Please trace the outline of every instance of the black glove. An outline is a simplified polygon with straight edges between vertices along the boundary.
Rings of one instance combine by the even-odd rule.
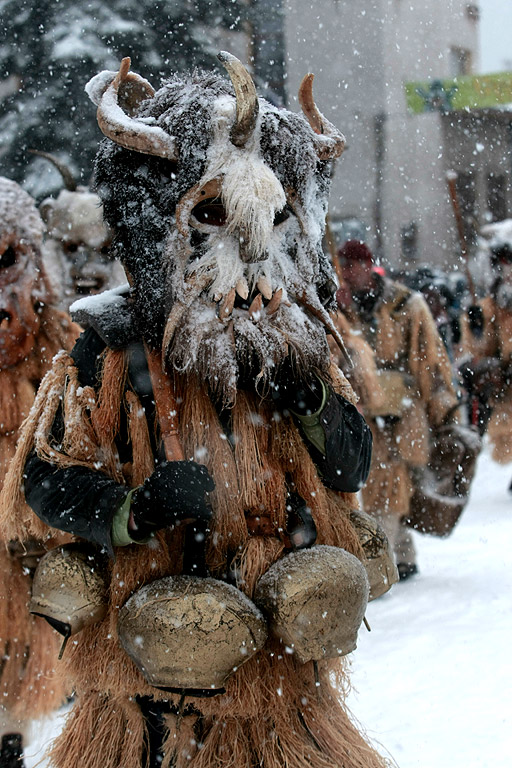
[[[468,361],[461,365],[459,369],[464,386],[468,392],[474,395],[480,396],[486,399],[497,397],[503,389],[505,384],[501,360],[491,357],[484,357],[477,361]]]
[[[193,519],[207,524],[212,514],[211,509],[206,500],[206,493],[214,489],[214,483],[205,466],[191,461],[163,462],[139,489],[133,493],[131,503],[131,515],[130,536],[136,540],[143,540],[156,531],[175,524],[181,520]]]
[[[278,369],[274,380],[271,384],[272,399],[280,409],[288,409],[300,415],[315,413],[319,410],[322,402],[323,390],[321,382],[315,375],[310,373],[306,378],[302,378],[297,374],[289,355]]]

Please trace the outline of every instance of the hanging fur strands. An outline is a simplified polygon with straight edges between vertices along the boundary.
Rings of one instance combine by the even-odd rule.
[[[0,484],[12,505],[12,512],[0,525],[0,647],[2,660],[0,664],[0,765],[9,763],[9,739],[14,738],[22,746],[30,720],[52,713],[61,706],[70,690],[68,682],[56,679],[55,666],[59,641],[49,625],[40,622],[28,613],[32,577],[37,564],[44,553],[66,539],[66,535],[56,530],[51,531],[34,516],[19,490],[19,480],[27,457],[15,450],[21,424],[29,418],[38,384],[50,368],[53,356],[63,347],[71,348],[80,331],[68,317],[52,306],[55,297],[46,272],[41,252],[43,225],[34,201],[13,181],[0,177],[0,316],[2,320],[0,328]],[[17,480],[10,485],[5,476],[8,466]]]

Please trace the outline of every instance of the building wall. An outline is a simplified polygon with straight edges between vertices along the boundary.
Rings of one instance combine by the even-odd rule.
[[[289,109],[298,108],[296,93],[303,75],[310,71],[315,74],[314,93],[317,106],[346,136],[347,148],[336,168],[331,197],[331,216],[335,219],[356,216],[370,227],[374,217],[375,199],[375,150],[374,117],[384,109],[384,64],[381,44],[383,23],[377,9],[381,0],[350,2],[346,0],[315,0],[314,4],[307,0],[285,0],[285,33],[287,61],[287,88]],[[371,49],[371,63],[367,61]]]
[[[444,136],[438,112],[414,116],[407,113],[404,86],[407,81],[452,77],[457,63],[452,54],[454,48],[470,51],[473,62],[477,63],[477,22],[467,14],[467,0],[315,0],[284,0],[285,20],[285,46],[287,53],[287,88],[290,108],[296,103],[295,96],[301,76],[310,69],[315,73],[315,98],[320,110],[346,134],[348,147],[336,169],[331,197],[331,216],[334,222],[351,217],[359,218],[368,231],[367,240],[390,264],[401,260],[401,231],[415,221],[418,228],[417,243],[418,262],[446,263],[446,256],[456,242],[445,176]]]
[[[413,115],[407,113],[404,84],[408,81],[450,78],[457,74],[455,67],[463,64],[455,59],[454,50],[468,51],[470,60],[477,61],[477,22],[467,14],[468,3],[463,0],[431,0],[421,3],[414,3],[407,0],[383,0],[384,19],[383,46],[387,76],[387,116],[385,177],[383,183],[383,254],[390,263],[403,262],[401,232],[414,223],[418,227],[416,263],[445,264],[458,250],[453,214],[447,189],[446,172],[445,134],[442,129],[440,116],[438,112]]]
[[[504,218],[512,216],[512,108],[500,111],[483,110],[466,113],[462,112],[444,115],[442,119],[446,162],[449,166],[457,171],[471,174],[474,179],[476,197],[480,204],[477,213],[479,226],[492,220],[493,211],[488,209],[489,175],[502,177],[505,182],[504,189],[503,210]]]

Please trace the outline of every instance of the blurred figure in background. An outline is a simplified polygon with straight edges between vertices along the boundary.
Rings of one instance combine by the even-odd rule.
[[[112,234],[103,220],[102,204],[98,195],[85,186],[77,185],[69,169],[50,153],[36,152],[57,167],[63,179],[64,187],[56,198],[46,197],[40,204],[39,211],[46,225],[46,233],[43,246],[46,268],[59,293],[59,307],[66,311],[75,300],[87,295],[96,294],[127,282],[122,266],[109,255]]]
[[[452,363],[454,358],[454,339],[452,318],[450,310],[453,304],[453,296],[446,280],[441,277],[428,278],[419,285],[419,290],[424,297],[429,308],[450,360]]]
[[[460,370],[469,401],[469,417],[483,435],[487,429],[492,448],[493,459],[501,463],[512,462],[512,243],[505,241],[496,243],[490,249],[490,262],[493,278],[489,295],[472,304],[463,316],[461,346],[459,357]]]
[[[360,332],[374,352],[380,391],[377,403],[365,407],[364,414],[373,432],[374,450],[370,477],[362,492],[365,511],[381,522],[392,545],[401,579],[406,579],[418,571],[414,543],[406,521],[411,513],[411,506],[419,475],[428,468],[436,433],[454,420],[458,402],[452,382],[452,370],[447,353],[426,302],[421,295],[377,272],[373,255],[365,243],[353,240],[346,242],[338,252],[344,282],[337,295],[338,305],[354,329]],[[444,487],[450,496],[453,489]]]
[[[14,453],[20,425],[29,413],[39,382],[50,367],[53,356],[63,347],[71,347],[80,330],[65,314],[52,306],[53,294],[44,268],[41,252],[44,226],[33,200],[13,181],[0,176],[0,489]],[[53,666],[58,654],[58,637],[47,624],[28,613],[32,572],[47,545],[54,546],[55,540],[42,542],[26,531],[19,532],[21,541],[12,541],[19,536],[4,528],[0,533],[0,767],[5,768],[22,768],[22,741],[31,719],[51,712],[64,701],[64,690],[52,680]]]

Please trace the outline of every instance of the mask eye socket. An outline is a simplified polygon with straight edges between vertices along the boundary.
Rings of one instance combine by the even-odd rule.
[[[290,207],[287,204],[282,210],[276,213],[274,219],[274,224],[273,222],[274,227],[278,226],[283,223],[289,219],[292,212]]]
[[[198,203],[192,211],[192,216],[195,221],[192,223],[213,227],[220,227],[225,225],[227,218],[225,209],[220,198],[209,198]]]
[[[7,267],[13,266],[16,262],[16,252],[12,246],[8,246],[0,257],[0,269],[9,268]]]
[[[77,276],[73,279],[76,295],[91,295],[97,293],[102,290],[105,281],[103,277],[99,276],[93,276],[87,277],[81,276]]]

